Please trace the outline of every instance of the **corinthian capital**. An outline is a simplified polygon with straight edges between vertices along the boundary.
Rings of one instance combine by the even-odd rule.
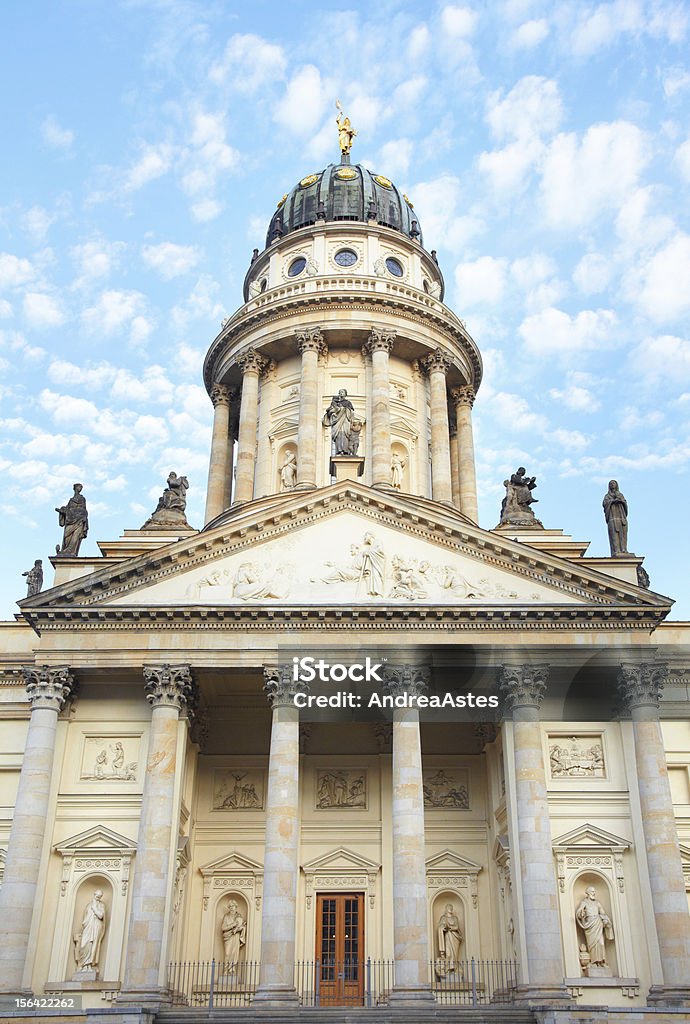
[[[383,351],[390,353],[394,345],[398,333],[393,329],[373,327],[369,336],[363,347],[364,352],[370,354],[376,351]]]
[[[238,355],[236,361],[243,375],[247,373],[255,373],[260,376],[266,367],[268,361],[251,347]]]
[[[26,666],[22,668],[27,694],[33,708],[46,708],[59,713],[69,699],[75,695],[77,685],[70,668],[66,666],[53,667],[45,666]]]
[[[172,665],[165,664],[158,666],[144,666],[143,671],[145,682],[145,690],[146,698],[153,707],[175,707],[178,711],[184,708],[194,709],[196,697],[191,669],[190,665]]]
[[[546,690],[549,671],[549,666],[545,664],[534,665],[527,664],[516,666],[505,665],[501,667],[499,678],[499,688],[503,697],[508,710],[528,706],[539,708]]]
[[[297,331],[296,336],[298,349],[300,353],[307,351],[315,351],[320,355],[324,354],[326,347],[323,336],[322,331],[320,327],[312,327]]]
[[[226,385],[218,384],[214,384],[211,389],[210,394],[211,400],[214,408],[219,405],[229,405],[231,400],[230,395],[230,390]]]
[[[618,691],[622,705],[629,709],[645,705],[658,709],[662,695],[668,676],[668,664],[661,662],[643,662],[639,663],[622,663],[618,679]]]
[[[272,708],[283,706],[294,706],[294,699],[297,694],[308,692],[309,687],[305,682],[293,680],[291,667],[287,666],[265,666],[264,671],[264,691]]]
[[[451,356],[438,347],[436,350],[425,357],[422,361],[424,367],[428,373],[439,372],[446,375],[452,364]]]
[[[385,692],[394,697],[407,695],[416,697],[427,693],[430,676],[430,669],[408,665],[398,666],[390,666],[383,668],[384,680],[383,687]]]
[[[456,406],[467,406],[472,407],[474,403],[476,395],[474,388],[470,385],[451,388],[450,392],[452,400]]]

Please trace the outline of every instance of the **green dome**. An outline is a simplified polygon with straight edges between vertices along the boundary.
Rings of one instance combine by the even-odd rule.
[[[320,221],[353,221],[366,222],[373,220],[384,226],[400,231],[423,245],[420,225],[411,203],[387,177],[371,172],[360,164],[329,164],[323,171],[306,175],[281,201],[269,224],[266,241],[267,248],[274,240],[303,227],[315,224]]]

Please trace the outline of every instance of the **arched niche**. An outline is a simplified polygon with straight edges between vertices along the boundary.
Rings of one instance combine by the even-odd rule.
[[[205,961],[215,958],[220,961],[224,959],[221,924],[229,899],[235,899],[246,922],[246,942],[243,948],[243,957],[248,962],[258,962],[260,958],[261,908],[263,885],[263,866],[242,854],[233,852],[200,868],[203,879],[203,891],[198,958]],[[185,954],[193,958],[192,952]]]
[[[213,941],[213,956],[217,962],[229,967],[229,959],[236,964],[246,963],[249,938],[250,918],[250,904],[241,891],[230,890],[218,895],[212,917],[214,922]],[[232,937],[229,935],[230,952],[226,954],[223,930],[226,925],[228,929],[236,934],[236,958],[232,951]],[[240,926],[239,917],[243,923],[239,931]]]
[[[276,492],[287,491],[294,489],[294,483],[291,488],[283,482],[283,469],[290,457],[294,463],[294,479],[296,484],[297,445],[292,441],[288,441],[280,445],[277,452],[275,478],[275,488]]]
[[[575,877],[572,888],[573,906],[573,919],[576,929],[578,950],[584,953],[583,946],[587,949],[587,941],[584,929],[577,920],[576,913],[588,889],[593,889],[596,894],[596,899],[601,905],[606,915],[611,922],[612,940],[604,936],[605,953],[607,965],[611,977],[618,977],[620,973],[618,969],[618,960],[616,952],[616,944],[618,937],[616,926],[614,922],[613,897],[609,884],[606,878],[598,872],[592,870],[583,872]]]
[[[405,493],[410,493],[411,489],[411,475],[410,452],[406,445],[398,440],[394,440],[391,446],[391,484],[395,489]],[[399,480],[399,488],[396,484],[396,480]]]
[[[428,925],[430,940],[430,959],[437,960],[438,948],[438,923],[446,903],[453,903],[460,921],[463,938],[461,945],[461,959],[481,958],[480,940],[478,875],[482,870],[482,866],[449,850],[445,850],[427,860]]]
[[[433,958],[437,974],[448,980],[452,974],[461,974],[461,969],[450,962],[456,960],[461,962],[470,958],[467,947],[467,910],[465,901],[459,891],[449,888],[444,888],[431,900],[431,942],[433,950]],[[459,942],[454,926],[456,917],[459,930]],[[451,955],[457,947],[456,956]]]
[[[84,980],[101,980],[105,977],[104,966],[108,961],[108,950],[110,937],[113,902],[113,887],[110,880],[104,874],[95,873],[86,876],[79,885],[75,894],[74,905],[70,935],[70,957],[68,961],[67,976],[75,981]],[[93,935],[94,923],[89,908],[98,892],[102,894],[101,902],[105,909],[97,945],[97,965],[80,966],[81,952],[87,948],[81,946],[84,927]],[[93,948],[93,941],[88,944]]]

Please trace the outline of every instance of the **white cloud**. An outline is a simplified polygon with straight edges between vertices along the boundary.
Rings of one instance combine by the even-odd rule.
[[[614,3],[602,4],[593,9],[586,9],[581,13],[570,40],[573,53],[578,56],[588,56],[614,42],[617,36],[625,32],[638,32],[644,28],[644,18],[641,4],[632,0],[614,0]]]
[[[516,29],[511,38],[511,46],[515,49],[531,49],[539,45],[549,35],[549,25],[546,19],[543,18],[539,19],[532,19],[522,24]]]
[[[186,161],[187,168],[182,177],[182,186],[189,196],[195,196],[214,188],[220,172],[230,170],[237,166],[239,159],[239,153],[226,142],[225,114],[221,112],[215,114],[204,111],[198,111],[193,115],[190,142],[192,149]]]
[[[407,52],[409,60],[413,62],[417,62],[429,51],[431,44],[431,34],[428,27],[425,23],[421,23],[414,28],[410,34],[407,46]]]
[[[181,245],[171,242],[163,242],[155,245],[145,245],[142,249],[142,257],[147,265],[158,272],[164,280],[170,280],[175,277],[180,276],[190,271],[199,261],[202,254],[198,247],[190,245]]]
[[[414,108],[419,102],[429,83],[427,77],[423,75],[417,75],[406,80],[396,87],[392,99],[392,105],[398,111],[404,108]]]
[[[549,394],[553,400],[578,413],[594,413],[602,406],[600,400],[593,394],[591,390],[573,381],[573,375],[569,375],[568,381],[564,389],[550,389]]]
[[[663,77],[663,90],[667,98],[673,98],[676,94],[681,93],[690,88],[690,71],[683,67],[675,67],[667,70]]]
[[[212,198],[208,198],[192,203],[190,210],[193,218],[198,222],[203,223],[208,222],[218,217],[223,209],[222,203]]]
[[[39,242],[44,239],[50,227],[56,219],[55,215],[51,214],[43,207],[38,205],[33,205],[23,216],[22,220],[25,230]]]
[[[75,135],[72,130],[62,128],[55,117],[49,116],[42,121],[41,130],[42,137],[45,144],[51,148],[61,150],[69,150],[72,146],[74,141]]]
[[[385,170],[387,176],[394,178],[407,174],[414,151],[412,140],[403,138],[385,143],[379,151],[378,165]]]
[[[441,25],[444,35],[453,39],[464,39],[474,34],[478,19],[477,11],[465,6],[447,5],[441,12]]]
[[[482,152],[479,156],[478,164],[480,172],[487,178],[491,189],[499,195],[513,195],[523,190],[527,183],[528,176],[536,164],[543,150],[542,144],[535,140],[519,140],[511,143],[501,149]]]
[[[222,61],[212,67],[209,77],[216,83],[228,82],[238,92],[251,95],[284,77],[287,61],[282,47],[253,34],[235,34],[228,40]]]
[[[659,322],[671,321],[690,310],[690,289],[688,285],[690,278],[690,235],[679,233],[650,257],[642,262],[628,278],[627,283],[630,298],[648,315]]]
[[[645,338],[635,350],[632,357],[632,366],[644,378],[663,378],[674,382],[690,380],[690,340],[671,335],[662,335]]]
[[[101,239],[93,239],[73,247],[70,253],[77,267],[80,276],[74,283],[74,287],[80,287],[90,283],[95,279],[107,277],[118,263],[119,258],[126,248],[126,244],[122,242],[111,242]]]
[[[292,77],[288,83],[284,95],[277,104],[274,114],[275,120],[284,127],[302,137],[315,131],[324,112],[326,100],[320,70],[314,65],[308,64],[301,67]],[[353,109],[352,117],[353,123],[356,116]]]
[[[22,285],[32,280],[35,275],[35,270],[31,262],[25,258],[18,257],[10,253],[0,253],[0,288],[10,288]]]
[[[112,364],[102,363],[95,366],[88,364],[82,367],[63,359],[54,359],[48,366],[48,377],[54,383],[63,387],[82,386],[91,390],[99,390],[111,383],[116,371]]]
[[[32,292],[27,292],[24,297],[24,314],[30,326],[41,329],[61,325],[65,320],[65,315],[58,300],[46,293]]]
[[[493,304],[499,302],[503,295],[506,278],[507,264],[505,259],[483,256],[474,261],[466,262],[457,265],[455,271],[455,278],[458,295],[457,301],[461,311],[466,308],[474,305],[486,303]]]
[[[486,119],[495,138],[499,140],[513,139],[526,140],[552,134],[560,124],[563,116],[562,104],[557,83],[551,79],[532,75],[523,77],[504,97],[500,91],[490,94],[487,104]]]
[[[0,319],[7,319],[13,316],[13,309],[11,303],[4,299],[0,299]]]
[[[590,445],[591,439],[579,431],[574,431],[560,428],[550,432],[549,439],[554,441],[562,447],[571,451],[581,451]]]
[[[636,125],[623,121],[593,125],[587,130],[580,142],[574,132],[558,135],[549,146],[544,159],[541,189],[546,219],[553,227],[574,228],[587,224],[604,211],[619,209],[635,185],[648,159],[647,137]]]
[[[652,209],[655,197],[655,189],[650,186],[635,189],[622,204],[616,220],[616,232],[625,246],[626,254],[630,255],[639,250],[656,246],[675,231],[675,223],[671,218],[662,214],[655,214]]]
[[[526,430],[545,431],[548,426],[548,420],[542,415],[534,412],[526,399],[513,393],[497,392],[491,399],[491,419],[507,430],[512,432]]]
[[[585,294],[595,294],[603,292],[610,282],[612,275],[612,267],[610,259],[598,253],[588,253],[580,259],[573,272],[573,279],[579,290]]]
[[[690,183],[690,138],[680,145],[675,154],[674,161],[677,165],[682,176]]]
[[[482,234],[487,229],[483,219],[473,212],[458,212],[462,207],[462,193],[459,179],[452,175],[443,175],[435,179],[415,185],[410,194],[423,226],[426,241],[434,248],[443,246],[455,253],[463,252],[470,241]]]
[[[168,144],[160,144],[156,145],[145,145],[139,158],[124,175],[124,189],[128,192],[135,191],[152,181],[166,174],[171,167],[174,152],[172,146]]]
[[[95,304],[85,310],[82,315],[83,323],[88,330],[94,333],[112,334],[132,325],[133,321],[144,312],[146,305],[145,297],[139,291],[127,290],[104,290]]]
[[[540,355],[547,354],[570,353],[589,350],[609,343],[617,320],[612,310],[583,310],[573,317],[558,308],[548,308],[525,319],[518,329],[527,350]]]

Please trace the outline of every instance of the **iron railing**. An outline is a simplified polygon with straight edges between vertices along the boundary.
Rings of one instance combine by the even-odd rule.
[[[369,959],[361,961],[353,959],[344,962],[328,961],[301,961],[295,964],[295,984],[301,1005],[307,1007],[350,1006],[374,1007],[387,1005],[395,978],[395,961]],[[251,1006],[259,983],[260,963],[245,961],[235,964],[215,960],[169,963],[168,988],[175,1006],[215,1008]],[[451,962],[439,959],[430,962],[431,987],[437,1003],[441,1005],[474,1007],[492,1004],[509,1004],[513,1001],[519,978],[518,961],[480,960],[473,959]]]

